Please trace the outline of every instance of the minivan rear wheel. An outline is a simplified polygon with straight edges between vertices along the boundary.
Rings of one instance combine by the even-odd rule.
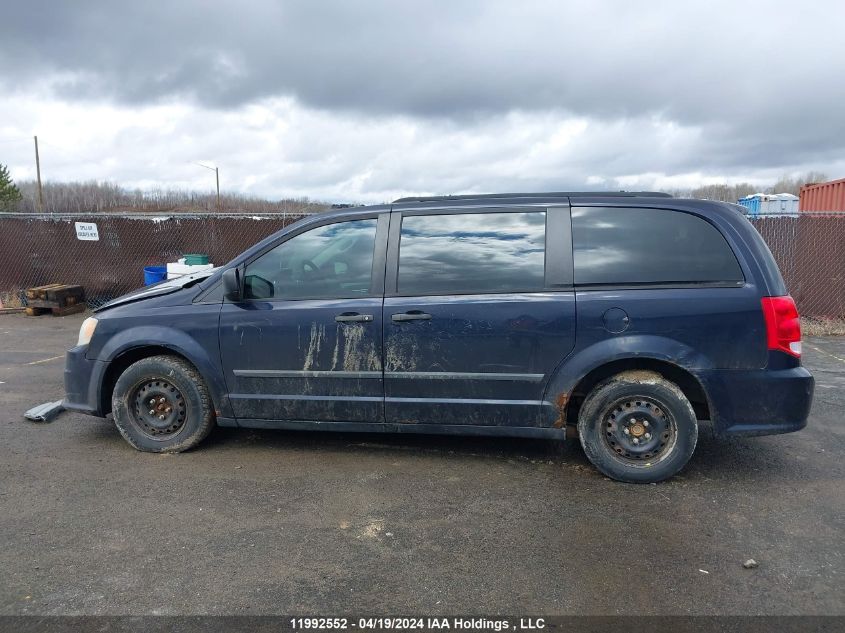
[[[596,468],[609,477],[620,481],[634,483],[653,483],[669,478],[681,470],[692,456],[697,442],[698,428],[695,414],[691,404],[679,387],[656,372],[638,370],[624,372],[605,380],[592,389],[581,406],[578,422],[579,437],[586,455]]]
[[[115,423],[121,434],[128,443],[138,450],[147,452],[168,453],[185,451],[195,446],[209,434],[214,424],[214,412],[209,392],[199,372],[187,361],[175,356],[160,355],[143,359],[129,366],[118,378],[112,396],[112,410]]]

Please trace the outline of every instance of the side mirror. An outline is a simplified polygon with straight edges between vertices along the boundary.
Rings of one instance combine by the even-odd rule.
[[[222,277],[223,293],[226,300],[233,302],[238,302],[242,300],[243,296],[240,270],[236,267],[224,270]]]

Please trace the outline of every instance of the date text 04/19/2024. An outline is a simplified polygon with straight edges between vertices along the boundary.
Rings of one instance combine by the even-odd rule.
[[[289,621],[291,628],[297,631],[347,630],[351,629],[393,631],[431,631],[453,630],[460,631],[490,631],[497,632],[513,630],[527,631],[545,629],[545,622],[543,618],[518,618],[511,620],[503,619],[447,617],[362,617],[358,618],[332,617],[293,617]]]

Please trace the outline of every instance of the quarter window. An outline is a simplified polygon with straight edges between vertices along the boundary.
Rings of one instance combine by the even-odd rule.
[[[686,213],[664,209],[576,207],[572,209],[572,225],[574,256],[574,279],[576,284],[630,284],[727,282],[736,284],[744,279],[736,258],[722,234],[710,223],[699,217]]]
[[[545,211],[535,212],[502,212],[443,215],[405,216],[402,221],[399,255],[398,280],[398,293],[405,295],[480,293],[496,293],[541,290],[544,286]]]
[[[245,268],[245,298],[259,299],[349,298],[368,295],[370,291],[374,247],[377,221],[372,218],[338,223],[322,226],[295,236],[262,255]]]

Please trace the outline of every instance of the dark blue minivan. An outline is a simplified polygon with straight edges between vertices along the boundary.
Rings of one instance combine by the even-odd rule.
[[[82,324],[78,345],[67,352],[65,407],[98,416],[111,415],[124,438],[137,450],[174,453],[195,447],[216,426],[487,435],[561,439],[578,436],[589,460],[605,475],[626,482],[656,482],[677,473],[694,453],[700,421],[709,421],[717,435],[759,435],[791,432],[805,427],[812,399],[814,379],[801,365],[801,334],[795,305],[764,241],[735,204],[673,198],[659,193],[552,193],[407,198],[388,204],[315,214],[274,234],[214,272],[167,281],[110,302]]]

